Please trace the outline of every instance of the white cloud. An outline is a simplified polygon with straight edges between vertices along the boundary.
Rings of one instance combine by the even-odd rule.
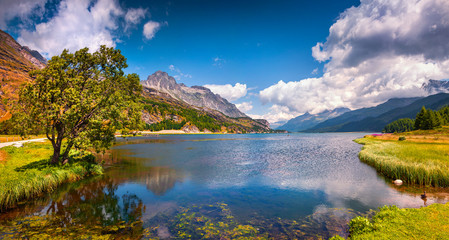
[[[186,74],[184,73],[178,68],[173,65],[169,65],[169,70],[177,74],[173,76],[175,79],[179,81],[180,80],[183,78],[191,78],[193,77],[189,74]]]
[[[45,8],[45,4],[48,0],[1,0],[0,17],[0,29],[8,29],[7,22],[15,18],[20,18],[20,20],[25,22],[30,21],[29,18],[30,15],[35,15],[42,16],[44,12]]]
[[[231,102],[243,97],[246,96],[247,92],[247,88],[246,84],[243,84],[237,83],[233,86],[229,84],[221,85],[209,84],[211,85],[204,85],[204,87],[209,88],[213,93],[217,94]]]
[[[141,20],[144,19],[148,11],[148,9],[138,8],[131,8],[133,9],[128,9],[128,10],[125,16],[125,20],[127,23],[136,24],[140,23]]]
[[[281,81],[259,92],[263,103],[272,103],[287,107],[289,111],[300,113],[308,112],[317,113],[324,110],[339,107],[348,107],[352,109],[376,105],[394,97],[403,97],[420,96],[425,94],[420,88],[423,83],[429,79],[444,79],[449,77],[449,43],[447,39],[449,35],[449,1],[441,0],[402,0],[394,1],[372,0],[362,0],[360,6],[347,9],[331,27],[326,42],[318,44],[312,48],[312,54],[315,59],[321,62],[326,62],[323,76],[318,78],[311,78],[298,81],[286,82]]]
[[[299,115],[299,113],[294,112],[290,111],[288,107],[284,106],[276,105],[276,104],[270,107],[270,111],[267,113],[262,115],[248,114],[251,118],[256,119],[263,119],[267,120],[270,124],[271,125],[275,123],[280,122],[286,121]]]
[[[318,70],[319,72],[318,68],[317,68],[313,69],[314,70],[310,73],[314,75],[318,74]]]
[[[69,0],[60,2],[57,15],[52,18],[48,22],[37,24],[34,31],[22,30],[18,39],[21,44],[30,46],[32,49],[36,49],[47,57],[60,54],[64,48],[74,51],[87,46],[91,51],[98,49],[100,45],[105,45],[115,47],[115,41],[112,32],[118,28],[117,21],[117,16],[120,16],[124,13],[115,0],[99,0],[93,4],[91,0],[79,0],[75,1]]]
[[[149,18],[149,16],[148,9],[140,8],[131,8],[130,10],[129,8],[125,15],[125,32],[130,28],[138,24],[145,18],[147,14]]]
[[[152,21],[150,21],[145,24],[143,29],[143,33],[146,39],[150,40],[150,39],[154,38],[155,35],[158,30],[160,29],[161,25],[160,23]]]
[[[246,113],[247,112],[253,109],[252,102],[243,102],[239,104],[235,104],[237,108],[241,111]]]

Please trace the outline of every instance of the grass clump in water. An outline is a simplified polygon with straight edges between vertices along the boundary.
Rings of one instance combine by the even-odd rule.
[[[76,181],[90,175],[102,174],[102,167],[96,163],[93,155],[73,151],[70,157],[69,163],[62,165],[50,165],[49,160],[52,154],[52,149],[50,144],[46,143],[29,143],[20,148],[9,146],[1,149],[7,157],[4,161],[0,162],[0,211],[14,206],[20,201],[34,197],[42,193],[52,191],[59,185],[63,183]]]
[[[371,220],[364,217],[357,217],[350,221],[350,236],[348,239],[354,240],[363,239],[449,239],[449,204],[433,204],[430,206],[416,209],[410,208],[401,209],[395,206],[387,206],[381,207],[379,212],[374,215]]]
[[[409,184],[430,185],[440,187],[449,187],[449,144],[445,143],[424,142],[402,141],[381,140],[371,136],[367,136],[364,138],[355,140],[356,142],[364,145],[359,155],[360,160],[376,168],[376,170],[386,177],[393,179],[400,179]]]

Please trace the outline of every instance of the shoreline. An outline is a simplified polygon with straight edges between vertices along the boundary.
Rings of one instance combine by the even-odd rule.
[[[445,141],[441,142],[441,138],[434,136],[442,133],[437,131],[429,132],[416,131],[398,134],[385,134],[367,135],[362,138],[354,139],[354,142],[363,145],[359,153],[359,160],[375,168],[378,173],[390,179],[400,179],[410,185],[414,185],[418,184],[419,186],[438,185],[446,182],[441,180],[439,182],[438,177],[443,179],[449,176],[449,172],[448,168],[439,169],[441,174],[436,175],[437,179],[431,174],[435,172],[427,170],[436,170],[429,167],[429,165],[434,165],[434,159],[428,157],[425,153],[434,152],[438,152],[438,145],[443,145],[447,148],[449,144]],[[449,202],[443,204],[435,203],[419,208],[399,208],[395,206],[388,206],[380,207],[372,217],[365,217],[361,216],[353,218],[349,223],[350,231],[350,236],[346,239],[407,239],[411,238],[424,239],[449,239],[449,232],[445,231],[449,225]],[[423,161],[417,166],[413,166],[415,158],[416,152],[412,151],[406,151],[408,147],[417,148]],[[345,239],[337,235],[331,238],[334,240]],[[449,155],[443,155],[443,160],[449,161]],[[449,128],[443,127],[440,131],[443,132]],[[406,136],[405,140],[398,140],[402,136]],[[421,198],[426,199],[426,194],[422,194]],[[396,150],[396,156],[391,149]],[[422,147],[430,144],[429,148]],[[426,174],[430,174],[429,179]]]
[[[33,198],[40,195],[54,190],[64,183],[75,182],[90,176],[103,174],[103,167],[92,159],[92,155],[80,153],[71,155],[69,163],[63,166],[53,166],[49,164],[49,160],[52,153],[51,144],[48,142],[32,142],[20,147],[14,145],[5,147],[0,150],[5,153],[6,157],[0,164],[0,172],[3,172],[0,176],[0,212],[8,211],[8,209],[16,207],[19,202]]]

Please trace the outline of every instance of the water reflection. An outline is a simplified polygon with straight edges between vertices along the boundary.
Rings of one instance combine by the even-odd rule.
[[[155,195],[162,196],[166,192],[174,187],[176,182],[183,178],[177,174],[176,170],[162,167],[154,167],[149,170],[147,175],[140,177],[140,181],[146,185],[148,190],[152,191]]]
[[[358,134],[301,134],[279,135],[196,135],[145,137],[125,140],[121,139],[113,149],[97,156],[105,163],[106,169],[104,176],[79,183],[67,185],[56,192],[31,204],[27,204],[16,210],[8,212],[9,216],[14,216],[14,211],[21,211],[26,208],[26,213],[56,214],[64,217],[64,221],[69,222],[74,218],[82,220],[85,224],[100,222],[105,225],[123,221],[131,222],[140,219],[146,227],[155,226],[175,215],[181,207],[214,204],[218,202],[227,204],[238,221],[251,223],[269,232],[283,231],[288,234],[282,226],[306,218],[322,231],[341,233],[347,221],[356,213],[363,213],[384,205],[396,205],[400,207],[418,207],[438,202],[443,203],[449,201],[449,191],[442,189],[426,189],[428,196],[425,201],[419,197],[423,189],[406,186],[395,186],[389,181],[378,175],[374,169],[359,161],[357,156],[361,146],[351,141],[364,135]],[[273,223],[279,218],[285,219],[277,225]],[[316,231],[310,227],[303,231]]]
[[[117,194],[118,184],[115,180],[110,177],[105,177],[98,181],[92,181],[77,188],[68,187],[65,191],[60,191],[54,196],[50,200],[47,206],[41,212],[49,215],[54,214],[61,218],[65,224],[69,224],[75,219],[86,224],[96,224],[100,223],[105,226],[113,224],[122,221],[129,222],[133,222],[139,219],[144,211],[142,200],[132,193],[128,193],[120,195]]]

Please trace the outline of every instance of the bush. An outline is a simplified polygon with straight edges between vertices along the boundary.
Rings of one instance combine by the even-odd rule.
[[[403,136],[400,136],[398,140],[401,141],[405,141],[407,139]]]

